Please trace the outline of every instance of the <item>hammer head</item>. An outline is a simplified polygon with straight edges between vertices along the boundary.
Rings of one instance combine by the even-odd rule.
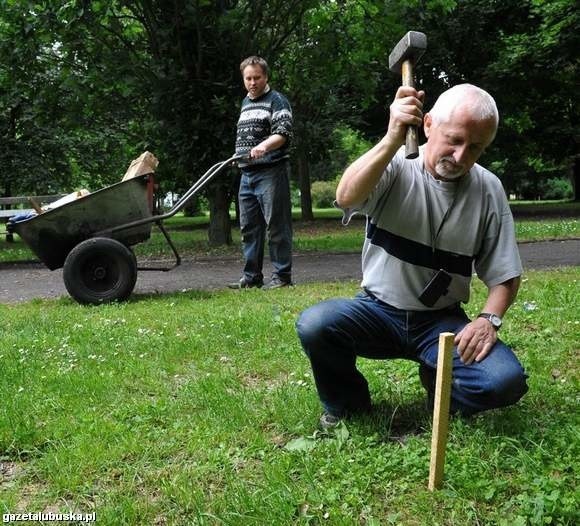
[[[414,64],[418,61],[425,51],[427,46],[427,37],[423,32],[409,31],[399,42],[392,51],[389,56],[389,69],[396,73],[401,73],[402,63],[407,60],[411,60]]]

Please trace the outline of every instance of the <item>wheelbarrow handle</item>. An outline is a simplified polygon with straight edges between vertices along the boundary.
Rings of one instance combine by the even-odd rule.
[[[240,155],[235,155],[225,160],[215,164],[193,184],[173,206],[168,212],[160,215],[155,215],[138,220],[122,225],[107,229],[106,234],[110,235],[114,232],[153,222],[158,222],[169,218],[173,216],[184,207],[186,203],[208,183],[212,179],[224,169],[236,161],[244,157]],[[104,234],[102,232],[98,234]]]
[[[228,159],[217,163],[210,168],[189,188],[172,208],[171,210],[164,215],[163,219],[170,217],[185,206],[188,201],[192,197],[198,192],[212,179],[226,167],[236,160],[236,156],[233,156]]]
[[[251,161],[251,158],[249,154],[245,153],[246,154],[234,154],[233,158],[232,156],[232,161],[235,162],[239,161],[241,161],[239,160],[248,162]]]

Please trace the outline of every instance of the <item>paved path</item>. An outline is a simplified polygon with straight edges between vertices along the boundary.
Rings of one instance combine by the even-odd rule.
[[[224,288],[225,284],[236,280],[240,275],[241,262],[238,258],[186,260],[180,266],[169,272],[139,272],[134,293],[166,293],[189,289],[197,289],[212,290]],[[67,295],[62,279],[62,270],[50,271],[40,264],[23,264],[14,266],[6,265],[0,267],[0,303],[11,303],[30,300],[36,298],[51,298]],[[295,256],[293,277],[297,285],[314,281],[331,281],[351,279],[361,279],[360,254],[311,254]],[[523,243],[518,246],[525,269],[554,268],[564,266],[580,266],[580,239],[562,241],[550,241],[534,243]],[[265,261],[265,271],[269,269],[269,261]]]

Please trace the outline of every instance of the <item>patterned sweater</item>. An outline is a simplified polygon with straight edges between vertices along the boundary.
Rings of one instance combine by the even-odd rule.
[[[237,125],[236,147],[235,148],[236,154],[249,154],[250,150],[271,135],[278,134],[285,136],[287,140],[281,148],[269,152],[262,158],[248,162],[240,162],[239,167],[248,168],[258,165],[268,165],[273,164],[289,157],[289,144],[292,137],[292,112],[291,107],[286,97],[274,90],[269,90],[257,98],[251,100],[247,95],[242,102],[240,116]]]

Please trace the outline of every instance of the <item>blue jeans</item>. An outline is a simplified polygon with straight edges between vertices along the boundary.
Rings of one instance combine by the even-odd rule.
[[[283,281],[291,282],[292,250],[292,225],[289,174],[290,170],[288,161],[282,161],[271,166],[250,171],[242,170],[239,192],[240,220],[243,253],[245,260],[243,272],[245,280],[252,283],[263,283],[262,272],[265,238],[267,232],[270,258],[273,266],[272,278],[277,277]]]
[[[318,393],[325,410],[338,416],[368,408],[370,404],[370,396],[366,379],[356,368],[357,357],[376,359],[404,358],[418,362],[434,373],[437,362],[439,333],[444,332],[458,333],[470,320],[459,305],[438,311],[403,311],[385,303],[362,291],[353,299],[334,299],[320,303],[303,312],[297,322],[297,331],[305,352],[310,360]],[[466,365],[461,362],[455,348],[454,353],[452,375],[451,410],[467,415],[516,403],[527,391],[526,374],[511,349],[499,340],[482,362]]]

